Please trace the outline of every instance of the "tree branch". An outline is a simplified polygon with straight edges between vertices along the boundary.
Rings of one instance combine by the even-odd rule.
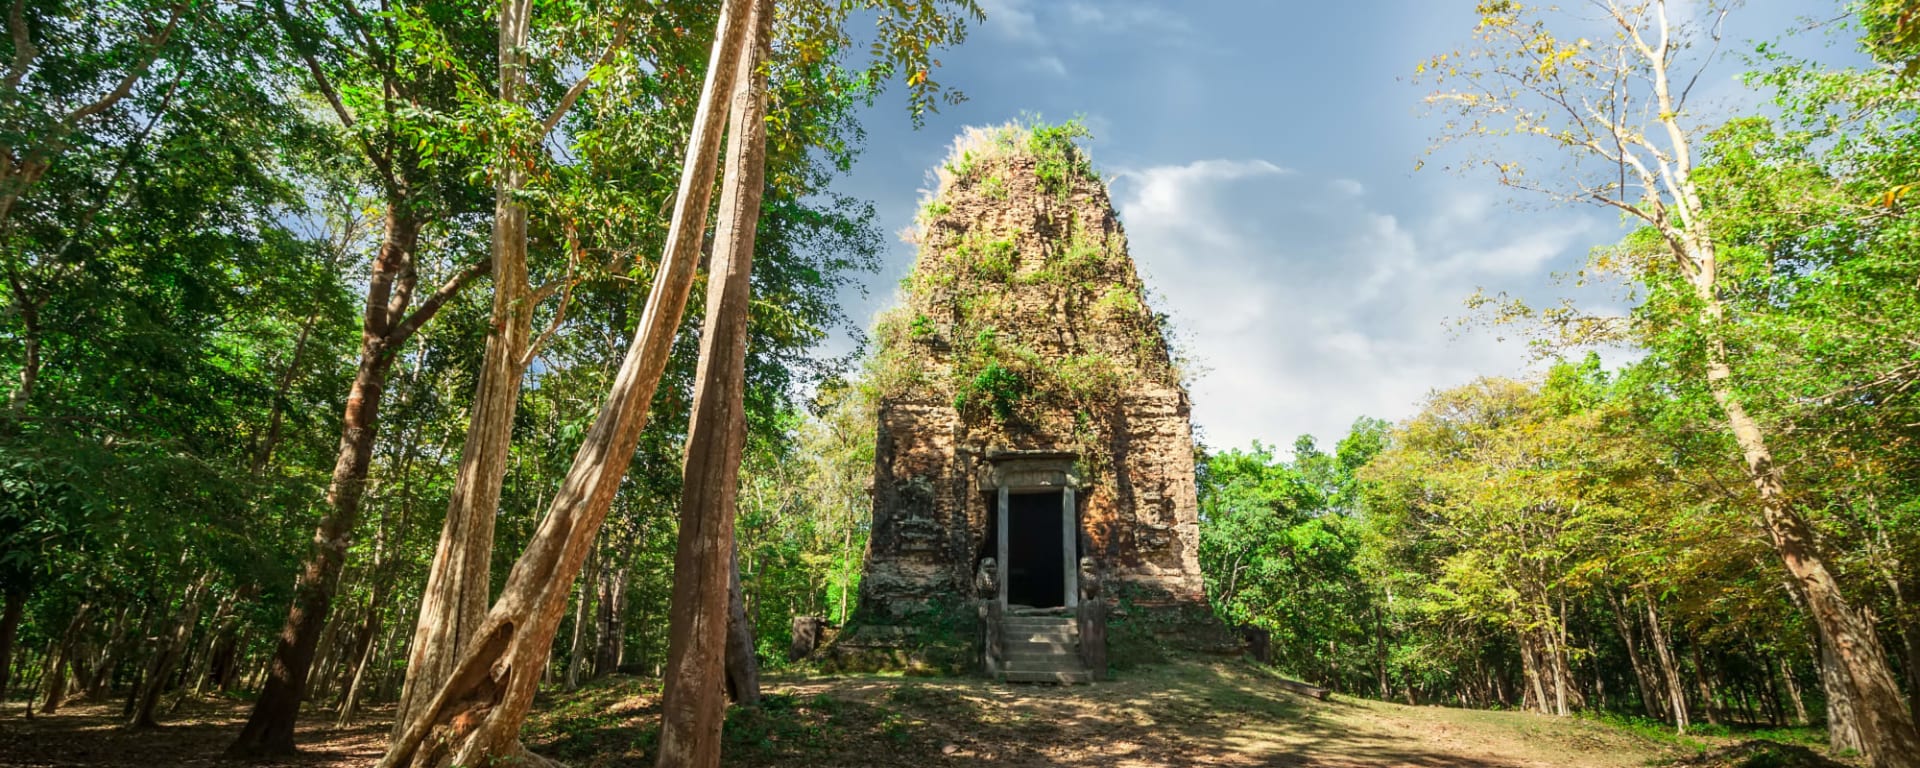
[[[14,57],[4,81],[5,85],[10,89],[16,89],[39,52],[32,42],[25,16],[25,0],[15,0],[9,13],[8,26],[15,49]]]
[[[389,347],[403,343],[438,312],[447,301],[456,295],[475,279],[490,272],[492,264],[491,259],[485,259],[460,270],[432,294],[427,297],[413,312],[398,323],[384,337]]]
[[[614,36],[606,49],[587,70],[577,82],[570,87],[550,114],[543,122],[539,139],[543,141],[550,135],[578,99],[591,84],[594,71],[609,62],[619,49],[623,47],[628,37],[628,31],[624,24],[616,27]]]
[[[76,123],[110,108],[130,94],[132,89],[157,59],[171,35],[176,29],[185,6],[179,2],[171,7],[168,23],[158,32],[146,38],[151,47],[151,53],[140,63],[134,66],[108,93],[97,100],[70,113],[65,120],[69,124]]]

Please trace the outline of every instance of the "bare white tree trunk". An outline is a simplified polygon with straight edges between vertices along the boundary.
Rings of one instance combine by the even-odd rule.
[[[644,428],[648,408],[666,365],[699,259],[720,141],[723,95],[733,91],[734,62],[748,34],[747,0],[728,0],[721,13],[707,77],[694,122],[664,256],[633,341],[606,400],[541,523],[510,574],[498,600],[463,651],[451,675],[412,724],[391,745],[380,767],[481,765],[490,760],[527,756],[517,740],[574,581],[612,502]]]
[[[469,642],[486,614],[494,527],[510,446],[513,420],[526,366],[534,303],[528,279],[527,248],[528,211],[515,199],[528,177],[522,160],[511,156],[503,160],[496,181],[496,197],[491,239],[494,293],[488,337],[457,474],[422,601],[393,728],[395,738],[409,725],[432,692],[449,677],[459,652]],[[502,0],[499,12],[499,89],[501,102],[516,106],[522,101],[532,0]]]

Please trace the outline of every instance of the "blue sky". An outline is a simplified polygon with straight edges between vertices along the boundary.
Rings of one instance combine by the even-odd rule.
[[[1420,103],[1430,87],[1410,80],[1416,62],[1467,43],[1475,19],[1472,0],[1373,0],[1332,3],[1206,0],[979,0],[989,17],[960,48],[943,53],[938,80],[970,96],[913,129],[898,93],[885,95],[862,118],[869,137],[863,157],[837,191],[875,202],[885,232],[906,228],[931,171],[963,126],[1001,123],[1029,112],[1055,120],[1080,115],[1093,131],[1092,158],[1110,186],[1136,262],[1193,366],[1189,377],[1198,437],[1212,448],[1242,447],[1254,440],[1285,446],[1304,433],[1330,448],[1362,414],[1397,420],[1413,413],[1426,393],[1486,375],[1525,375],[1531,356],[1524,343],[1490,330],[1462,326],[1465,299],[1479,287],[1541,299],[1571,294],[1588,307],[1607,308],[1616,298],[1557,284],[1552,275],[1577,268],[1590,248],[1615,241],[1623,231],[1617,216],[1596,209],[1551,207],[1508,193],[1489,178],[1415,169],[1439,127]],[[1728,51],[1751,51],[1753,41],[1780,38],[1807,17],[1837,17],[1840,5],[1829,0],[1754,0],[1726,17]],[[895,302],[897,282],[912,265],[913,247],[893,241],[880,272],[844,298],[857,324]],[[1732,59],[1709,72],[1704,103],[1725,110],[1759,100],[1735,80],[1746,66]],[[1802,35],[1791,48],[1823,59],[1847,55],[1822,37]]]

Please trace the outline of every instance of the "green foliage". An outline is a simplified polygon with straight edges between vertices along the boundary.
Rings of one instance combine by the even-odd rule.
[[[1090,137],[1091,133],[1079,118],[1055,125],[1050,125],[1036,121],[1028,127],[1026,151],[1035,161],[1035,172],[1040,181],[1042,190],[1053,194],[1062,195],[1069,193],[1075,181],[1094,177],[1091,163],[1077,144],[1077,139]]]
[[[981,182],[982,193],[987,199],[998,202],[1008,201],[1010,195],[1005,178],[997,173]]]
[[[209,584],[192,636],[197,660],[237,639],[235,668],[254,669],[272,649],[337,456],[346,382],[359,346],[365,263],[377,254],[385,213],[403,214],[422,228],[413,261],[393,290],[418,302],[487,251],[493,181],[508,167],[526,172],[531,283],[555,289],[535,311],[535,329],[552,328],[526,379],[496,525],[496,583],[530,535],[623,356],[651,280],[694,103],[703,80],[716,5],[678,2],[612,8],[543,5],[534,13],[524,102],[498,99],[496,9],[473,4],[366,3],[284,6],[52,2],[21,5],[24,77],[0,92],[0,132],[34,176],[0,179],[0,376],[10,383],[0,407],[0,586],[27,601],[15,665],[38,670],[44,650],[74,622],[74,641],[114,662],[106,682],[123,686],[150,662],[153,645],[123,639],[163,636],[188,607],[189,585]],[[764,654],[784,658],[788,617],[799,611],[844,619],[858,585],[874,431],[858,393],[826,398],[848,361],[817,358],[814,347],[845,318],[836,296],[880,251],[871,205],[831,192],[860,149],[856,112],[897,76],[917,117],[954,94],[930,80],[935,55],[980,17],[973,2],[868,2],[785,5],[771,80],[767,184],[756,252],[746,408],[750,458],[742,492],[742,564]],[[391,355],[361,524],[352,535],[328,631],[343,641],[312,689],[315,707],[337,702],[356,664],[344,656],[376,618],[383,630],[361,694],[396,687],[406,659],[387,638],[409,628],[449,498],[488,328],[489,297],[470,287]],[[602,578],[578,589],[587,607],[625,604],[581,629],[613,661],[648,670],[661,663],[686,413],[698,339],[679,343],[594,558]],[[876,32],[876,47],[848,46],[844,25],[854,12]],[[583,73],[592,79],[550,133],[543,123]],[[799,392],[822,392],[819,412],[803,418]],[[179,675],[197,689],[208,663]]]
[[[1018,404],[1031,393],[1031,387],[1021,375],[1003,366],[998,362],[990,362],[971,378],[963,382],[956,390],[953,402],[954,408],[964,414],[972,413],[977,409],[984,409],[1000,422],[1012,421],[1016,416]]]

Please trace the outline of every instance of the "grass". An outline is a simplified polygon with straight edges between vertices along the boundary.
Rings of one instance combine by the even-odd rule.
[[[931,764],[1003,763],[1017,765],[1097,766],[1131,762],[1143,765],[1285,764],[1346,766],[1532,764],[1627,767],[1698,753],[1624,724],[1516,713],[1405,706],[1337,697],[1325,703],[1289,694],[1276,685],[1277,671],[1238,661],[1139,664],[1110,682],[1072,687],[998,684],[974,678],[913,678],[861,674],[824,678],[787,674],[769,674],[761,708],[730,708],[723,736],[723,763],[746,766],[876,765],[926,768]],[[641,764],[651,760],[658,727],[657,688],[654,682],[625,679],[606,682],[542,703],[525,735],[531,748],[578,766]]]

